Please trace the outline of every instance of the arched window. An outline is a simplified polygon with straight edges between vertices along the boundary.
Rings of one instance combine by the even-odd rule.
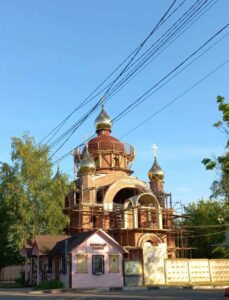
[[[124,204],[124,228],[128,228],[130,229],[134,228],[134,214],[132,202],[127,200]]]
[[[79,192],[74,191],[74,205],[79,203],[80,196]]]
[[[114,167],[119,167],[119,158],[117,155],[115,158],[114,156],[113,163]]]

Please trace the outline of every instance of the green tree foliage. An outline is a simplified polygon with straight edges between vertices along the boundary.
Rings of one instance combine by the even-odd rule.
[[[0,267],[8,264],[17,262],[20,258],[19,253],[25,239],[31,238],[36,234],[62,234],[64,228],[68,223],[68,218],[62,214],[64,199],[70,188],[67,176],[60,173],[52,179],[52,167],[48,157],[48,151],[46,147],[42,146],[36,146],[33,139],[27,135],[20,138],[12,138],[12,142],[11,165],[6,163],[1,163],[0,168],[0,257]]]
[[[229,105],[222,96],[217,96],[218,109],[222,116],[221,120],[217,121],[213,126],[225,135],[226,139],[225,148],[225,153],[215,159],[205,158],[202,162],[205,166],[207,170],[216,170],[217,172],[218,179],[214,181],[211,188],[212,190],[212,194],[211,199],[206,201],[201,200],[196,203],[189,204],[185,209],[185,213],[191,216],[181,224],[188,227],[186,228],[190,230],[189,245],[196,248],[193,252],[193,256],[199,258],[204,257],[208,258],[219,257],[229,257],[229,250],[222,247],[213,247],[214,244],[222,244],[225,240],[225,231],[229,229],[229,150]]]
[[[213,244],[220,244],[224,242],[225,238],[225,230],[229,227],[224,225],[229,224],[229,210],[228,205],[226,205],[224,201],[218,201],[210,199],[205,201],[200,199],[197,203],[192,203],[185,207],[185,213],[190,216],[183,222],[182,227],[185,227],[189,233],[188,241],[188,245],[196,249],[192,251],[194,258],[218,258],[227,257],[227,252],[221,247],[214,247]]]
[[[222,198],[226,201],[229,201],[229,103],[225,103],[224,97],[218,96],[217,98],[218,108],[222,115],[222,119],[216,122],[213,126],[215,127],[224,134],[226,138],[225,149],[225,153],[214,160],[210,159],[211,158],[206,158],[202,161],[205,166],[207,170],[211,170],[216,169],[218,173],[219,179],[214,181],[212,185],[212,192],[213,192],[212,196],[216,198]]]

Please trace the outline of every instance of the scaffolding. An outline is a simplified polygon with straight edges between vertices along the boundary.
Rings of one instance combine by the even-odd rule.
[[[190,257],[192,248],[188,247],[186,238],[189,233],[184,229],[174,227],[174,218],[182,217],[184,216],[175,214],[173,208],[163,208],[161,212],[162,214],[163,225],[160,229],[157,220],[157,215],[158,213],[157,208],[141,206],[124,208],[124,204],[113,203],[112,209],[106,210],[103,203],[77,203],[77,204],[64,208],[64,214],[71,216],[71,223],[69,228],[67,229],[68,233],[74,234],[78,232],[102,229],[107,232],[118,241],[120,245],[132,250],[136,249],[136,237],[147,233],[150,234],[154,234],[166,240],[168,247],[168,251],[175,254],[176,257]],[[137,209],[138,226],[134,226],[133,220],[136,215],[136,211]],[[185,214],[184,217],[188,217]]]

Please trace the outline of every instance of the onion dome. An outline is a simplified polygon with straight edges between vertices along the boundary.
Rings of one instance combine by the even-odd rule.
[[[155,179],[158,179],[163,180],[164,176],[164,172],[160,166],[159,165],[157,161],[157,158],[155,157],[153,165],[149,171],[148,174],[148,176],[151,181]]]
[[[88,151],[88,147],[86,144],[85,151],[85,152],[82,159],[79,164],[78,172],[80,176],[85,175],[95,174],[96,168],[95,162],[94,161],[91,157]]]
[[[112,122],[110,117],[106,112],[104,109],[104,107],[102,104],[102,109],[100,113],[95,120],[94,125],[95,123],[96,132],[100,131],[101,130],[107,130],[111,131],[112,126]]]

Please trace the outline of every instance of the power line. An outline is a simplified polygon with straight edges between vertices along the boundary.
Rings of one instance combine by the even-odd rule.
[[[201,227],[206,228],[210,228],[225,227],[229,227],[229,224],[222,224],[212,225],[208,225],[204,224],[206,225],[188,225],[176,226],[176,228],[203,228]]]
[[[193,85],[182,93],[182,94],[178,96],[167,104],[167,105],[160,110],[162,111],[155,112],[158,114],[169,106],[173,103],[176,102],[176,98],[180,98],[183,94],[184,95],[190,91],[195,87],[197,86],[204,81],[213,74],[229,62],[229,58],[226,60],[211,71],[208,73]],[[64,155],[59,158],[52,163],[54,164],[58,163],[70,155],[75,148],[83,146],[91,137],[84,141],[72,150],[68,152]],[[130,133],[128,131],[128,133],[124,135],[124,136]],[[136,129],[135,127],[132,131]],[[153,116],[149,117],[152,118]],[[144,121],[147,122],[147,120]]]
[[[137,105],[136,105],[133,107],[133,104],[137,103],[139,103],[138,105],[139,105],[148,98],[151,94],[149,94],[155,86],[158,86],[160,82],[161,82],[166,78],[173,72],[178,69],[178,67],[183,65],[188,59],[192,57],[205,46],[215,37],[219,35],[221,32],[227,28],[229,24],[227,24],[216,33],[209,39],[200,47],[190,55],[189,56],[189,57],[184,60],[176,67],[160,80],[159,83],[156,84],[150,89],[146,92],[140,97],[136,100],[130,105],[127,107],[131,107],[132,106],[133,108],[131,110],[135,108]],[[114,122],[114,120],[118,121],[120,119],[120,115],[122,117],[128,113],[129,111],[126,110],[129,108],[127,108],[125,109],[113,119]],[[147,98],[143,98],[148,94]],[[63,157],[65,157],[70,154],[68,152],[68,154]],[[140,104],[139,100],[141,100]],[[219,67],[220,69],[220,66]],[[214,73],[214,70],[213,71]],[[210,74],[209,75],[210,77]]]
[[[194,7],[199,0],[197,0],[195,4],[183,15],[154,43],[129,67],[134,67],[130,71],[115,87],[112,91],[111,95],[113,96],[115,92],[115,94],[134,78],[154,60],[166,49],[182,34],[207,11],[219,0],[213,0],[209,2],[204,1],[199,7]],[[157,52],[160,50],[159,54]]]
[[[190,235],[189,237],[185,236],[187,237],[179,237],[182,239],[189,239],[203,237],[211,236],[216,235],[223,233],[226,233],[227,231],[228,230],[224,231],[226,230],[212,233],[197,235]]]
[[[113,121],[118,120],[125,116],[128,113],[138,106],[148,98],[149,97],[146,97],[153,89],[159,86],[159,84],[169,77],[172,74],[182,66],[191,58],[194,56],[201,50],[217,36],[226,29],[229,25],[229,23],[228,23],[218,31],[211,37],[198,48],[198,49],[193,52],[185,59],[174,68],[168,73],[158,82],[152,87],[148,90],[141,96],[129,105],[120,113],[113,119]]]
[[[60,137],[49,146],[52,147],[55,145],[69,133],[70,135],[71,136],[87,118],[90,114],[91,113],[87,114],[86,113],[86,117],[81,118],[78,122],[74,124],[71,128],[66,131],[68,132],[63,133],[61,137]],[[152,34],[156,31],[162,23],[161,20],[155,27],[154,29],[141,44],[139,47],[139,49],[143,47],[143,46]],[[136,52],[131,60],[119,75],[117,79],[124,73],[126,69],[133,60],[134,57],[136,57]],[[68,141],[70,137],[68,137],[55,152],[54,154]],[[173,6],[170,6],[170,7],[165,14],[161,19],[162,21],[166,15],[171,8]],[[175,11],[175,10],[167,17],[169,18]],[[179,7],[183,4],[186,0],[182,2]],[[100,101],[95,105],[99,104]],[[174,2],[173,5],[175,2],[174,0]],[[176,9],[177,11],[177,8]],[[161,21],[161,24],[160,23]]]
[[[124,72],[129,65],[135,58],[144,45],[153,34],[156,30],[158,30],[161,25],[165,22],[165,18],[177,0],[174,0],[172,4],[156,25],[152,31],[150,33],[139,46],[128,55],[128,57],[123,60],[106,78],[100,83],[98,87],[91,92],[89,96],[80,103],[64,120],[60,123],[47,135],[39,142],[41,143],[47,139],[49,137],[50,137],[48,141],[49,143],[52,139],[59,131],[67,121],[74,113],[87,104],[97,96],[101,93],[100,92],[94,96],[92,99],[91,97],[95,92],[99,90],[102,85],[112,77],[119,68],[124,65],[126,61],[130,58],[130,60],[115,80],[106,87],[105,88],[105,89],[110,86],[111,87]],[[181,4],[174,10],[172,14],[170,14],[166,20],[182,6],[187,0],[183,0]]]
[[[82,124],[86,119],[86,118],[82,117],[83,121],[81,121],[81,120],[77,122],[69,129],[64,133],[56,140],[52,143],[50,147],[53,147],[68,135],[70,135],[70,136],[66,138],[66,139],[61,145],[55,153],[65,144],[74,133]],[[207,2],[209,0],[205,0],[204,3],[201,4],[201,6]],[[194,8],[193,7],[192,5],[190,9],[189,7],[189,10]],[[201,0],[197,0],[196,3],[197,3]],[[92,113],[95,112],[96,108]],[[88,117],[90,114],[87,115],[87,116]],[[180,20],[183,18],[178,19]],[[134,73],[133,71],[132,76]],[[200,8],[199,6],[198,10]],[[177,24],[177,23],[178,22],[174,23]],[[180,29],[180,28],[181,27],[177,28]],[[106,101],[108,100],[107,98]],[[197,9],[196,11],[198,11]],[[110,98],[109,96],[108,98]],[[119,84],[120,86],[120,83]]]
[[[185,95],[209,77],[219,69],[229,62],[229,60],[227,60],[215,68],[190,87],[180,94],[163,106],[158,110],[152,114],[147,118],[141,122],[136,126],[130,130],[120,137],[121,138],[122,138],[128,135],[134,131],[139,128],[146,123],[156,116],[162,112],[167,108],[177,101],[182,97]],[[225,36],[218,41],[212,46],[208,48],[208,50],[212,48],[214,46],[225,37],[229,35],[229,33],[228,32]],[[198,58],[203,55],[206,51],[202,53]],[[195,59],[192,63],[197,60]],[[151,93],[150,97],[152,95]]]
[[[110,85],[108,89],[106,91],[104,96],[106,96],[112,87],[124,73],[132,63],[133,61],[136,57],[144,45],[155,32],[159,27],[160,26],[167,15],[176,2],[178,0],[174,0],[171,5],[160,20],[159,21],[150,33],[144,40],[140,45],[136,52],[135,52],[133,56],[122,71],[120,73],[114,80]]]
[[[55,146],[55,144],[56,144],[68,134],[72,135],[71,131],[75,132],[74,128],[77,127],[77,130],[82,123],[78,126],[78,122],[80,121],[78,121],[69,128],[71,129],[69,129],[65,132],[56,140],[51,144],[51,147]],[[188,11],[192,11],[194,6],[195,5],[199,3],[200,1],[201,0],[197,0],[194,5],[192,5],[186,12],[184,15],[186,15]],[[175,11],[175,10],[167,17],[168,19]],[[205,2],[209,0],[204,0],[204,3],[207,3]],[[184,3],[182,1],[182,3],[180,5]],[[154,43],[155,45],[158,41],[155,43]],[[108,99],[107,97],[106,102]],[[177,9],[180,7],[176,8]],[[179,20],[181,19],[180,17]],[[111,92],[110,95],[111,97]]]

